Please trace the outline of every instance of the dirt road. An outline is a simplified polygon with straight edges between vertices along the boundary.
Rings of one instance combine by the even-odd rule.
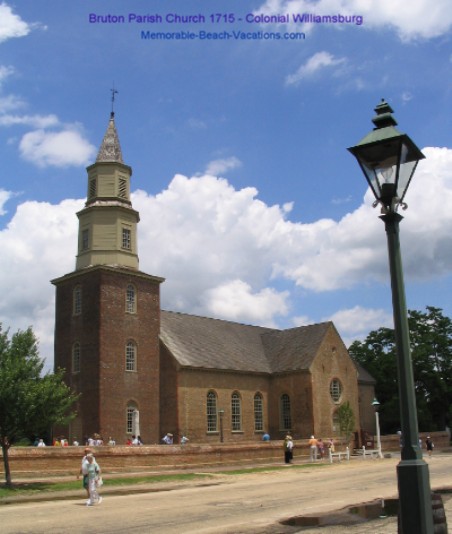
[[[277,471],[242,475],[218,475],[201,482],[187,482],[149,487],[149,493],[114,496],[104,493],[103,504],[93,507],[86,507],[82,492],[79,499],[26,503],[16,503],[0,507],[0,531],[4,534],[106,533],[201,534],[280,533],[297,532],[297,528],[280,526],[279,521],[295,516],[331,511],[377,498],[397,497],[396,466],[399,460],[393,458],[380,460],[356,460],[326,466],[319,468],[295,469],[291,467]],[[451,486],[452,456],[438,456],[429,460],[431,485],[435,489]],[[369,534],[377,531],[369,525]]]

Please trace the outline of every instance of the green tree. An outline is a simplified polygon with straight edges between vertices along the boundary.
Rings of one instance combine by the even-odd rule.
[[[337,413],[340,431],[341,435],[345,437],[348,446],[350,442],[352,434],[355,430],[355,418],[353,410],[350,405],[349,401],[347,401],[338,408]]]
[[[428,306],[426,312],[410,311],[409,316],[411,347],[418,406],[419,427],[428,430],[441,430],[452,423],[450,408],[452,402],[452,322],[450,318],[444,316],[441,309]]]
[[[44,361],[39,357],[37,340],[31,328],[16,333],[9,337],[9,331],[4,332],[0,322],[0,443],[2,448],[6,486],[12,485],[8,454],[11,446],[15,441],[26,435],[44,433],[52,424],[68,422],[75,414],[70,412],[77,397],[63,381],[63,370],[53,374],[49,373],[42,375]]]
[[[419,430],[439,430],[452,423],[452,340],[452,321],[438,308],[427,306],[425,312],[409,310],[408,317],[418,417]],[[397,363],[394,330],[386,328],[370,332],[364,342],[354,341],[349,349],[350,355],[366,369],[376,380],[376,396],[381,404],[380,411],[382,432],[394,432],[400,429],[400,419],[397,376]]]
[[[349,348],[350,355],[369,372],[376,381],[375,390],[375,394],[380,404],[380,420],[382,432],[389,433],[394,433],[400,429],[400,418],[397,373],[397,361],[396,356],[394,330],[387,328],[380,328],[379,330],[371,331],[363,342],[358,341],[354,341]]]

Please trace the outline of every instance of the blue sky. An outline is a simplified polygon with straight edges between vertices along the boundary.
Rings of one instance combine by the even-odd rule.
[[[54,289],[48,281],[75,268],[77,221],[75,213],[83,204],[86,193],[86,166],[93,162],[108,123],[112,85],[117,89],[115,113],[124,159],[132,168],[133,206],[140,211],[139,240],[140,270],[167,278],[162,287],[162,306],[167,309],[283,328],[333,319],[346,343],[366,335],[372,329],[391,324],[391,301],[384,229],[357,164],[346,148],[357,143],[372,127],[373,108],[383,97],[393,106],[400,130],[409,134],[427,157],[419,166],[406,198],[409,207],[400,228],[408,307],[414,310],[436,305],[451,317],[452,253],[452,148],[451,141],[452,53],[451,38],[452,14],[448,0],[413,0],[408,11],[405,2],[394,0],[197,1],[115,1],[24,0],[0,2],[0,240],[2,251],[0,262],[0,321],[13,331],[32,325],[41,341],[41,352],[50,367],[53,356]],[[363,16],[363,23],[265,24],[246,22],[247,15],[305,14]],[[191,32],[229,33],[231,39],[142,40],[141,30],[166,33]],[[90,23],[89,15],[126,17],[130,14],[161,15],[163,23]],[[166,16],[205,16],[205,23],[166,23]],[[234,38],[239,33],[280,33],[280,40]],[[233,22],[212,23],[210,15],[227,15]],[[284,34],[304,33],[305,39],[284,39]]]

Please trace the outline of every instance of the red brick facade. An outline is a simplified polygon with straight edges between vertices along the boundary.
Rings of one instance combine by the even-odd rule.
[[[55,368],[66,368],[66,382],[81,395],[77,408],[78,415],[68,429],[58,429],[70,438],[80,440],[97,432],[107,439],[110,435],[119,443],[124,443],[127,437],[127,408],[132,405],[139,410],[142,437],[145,442],[158,442],[160,429],[158,409],[148,409],[159,405],[159,349],[158,345],[159,327],[159,289],[160,279],[131,270],[101,266],[97,266],[70,274],[53,281],[56,287]],[[126,345],[130,340],[136,346],[136,371],[126,371]],[[129,285],[133,286],[137,294],[136,313],[126,312],[126,292]],[[81,292],[81,313],[74,313],[74,290],[77,286]],[[78,342],[80,349],[80,370],[73,369],[73,348]]]

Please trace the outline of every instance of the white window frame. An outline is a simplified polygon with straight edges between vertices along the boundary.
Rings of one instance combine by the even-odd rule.
[[[137,347],[135,341],[129,340],[126,345],[125,352],[125,368],[127,372],[137,372]]]

